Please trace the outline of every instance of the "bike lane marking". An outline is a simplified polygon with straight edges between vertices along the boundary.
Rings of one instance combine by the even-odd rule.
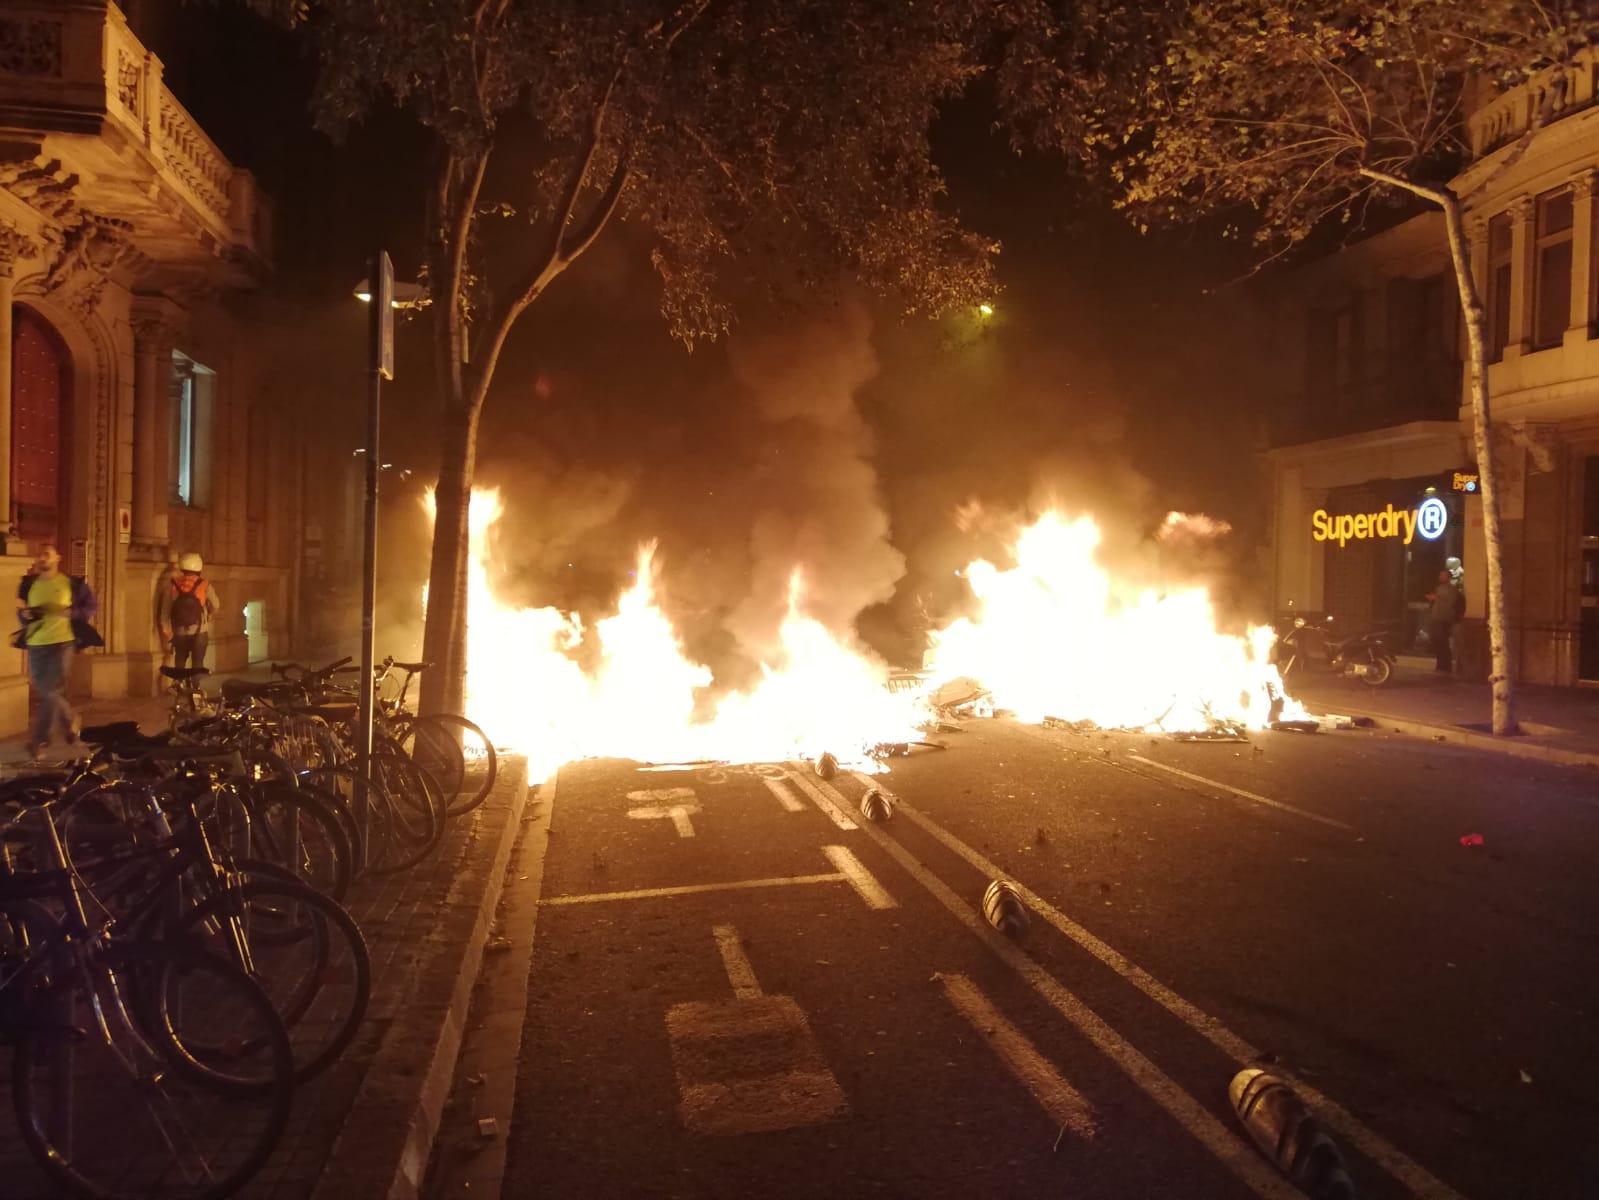
[[[935,976],[949,1002],[986,1042],[1017,1079],[1031,1094],[1056,1125],[1085,1140],[1093,1138],[1097,1131],[1094,1110],[1089,1103],[1038,1050],[1022,1031],[1003,1016],[985,994],[964,974],[940,974]]]
[[[1125,755],[1127,759],[1233,795],[1242,799],[1301,817],[1308,820],[1351,833],[1355,832],[1354,827],[1344,822],[1318,814],[1215,780],[1130,752]]]
[[[735,994],[733,999],[674,1004],[665,1017],[679,1093],[678,1117],[688,1131],[709,1137],[778,1131],[827,1122],[848,1114],[848,1100],[824,1060],[807,1018],[793,998],[762,993],[734,926],[720,924],[712,928]]]
[[[862,830],[950,913],[1128,1077],[1137,1086],[1251,1190],[1267,1200],[1303,1200],[1303,1194],[1268,1165],[1251,1146],[1232,1134],[1217,1118],[1041,966],[983,920],[972,907],[893,838],[868,825]]]
[[[879,910],[898,907],[897,903],[857,857],[847,847],[835,845],[823,846],[823,852],[857,892],[870,909]]]
[[[886,791],[879,782],[857,772],[851,772],[859,781],[883,791],[902,814],[941,844],[988,877],[1004,877],[1012,883],[1029,907],[1050,925],[1243,1067],[1259,1065],[1262,1052],[1081,926],[1027,886],[908,803]],[[1336,1102],[1279,1066],[1273,1072],[1292,1083],[1296,1092],[1319,1117],[1343,1135],[1366,1156],[1424,1200],[1465,1200],[1462,1196]]]
[[[825,793],[811,780],[805,777],[803,767],[789,770],[788,779],[797,786],[842,830],[850,831],[858,828],[857,824],[848,816],[834,797],[841,801],[842,797],[835,792],[830,796]]]
[[[803,811],[804,805],[783,780],[763,777],[762,781],[765,786],[778,801],[786,811],[793,812]]]
[[[716,892],[846,882],[848,878],[841,872],[654,888],[602,893],[581,893],[542,898],[539,902],[542,907],[566,906],[594,903],[635,900]]]

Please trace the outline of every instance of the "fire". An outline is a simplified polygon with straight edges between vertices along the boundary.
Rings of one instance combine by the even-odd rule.
[[[1275,635],[1264,626],[1239,636],[1220,633],[1208,594],[1201,588],[1131,590],[1117,585],[1095,558],[1101,535],[1092,520],[1046,513],[1019,537],[1010,569],[979,560],[964,572],[977,602],[976,613],[932,633],[921,690],[889,690],[890,667],[864,648],[843,640],[805,612],[804,581],[796,570],[774,648],[751,690],[717,695],[709,667],[693,661],[657,599],[656,545],[639,548],[633,585],[620,595],[615,612],[586,628],[581,617],[551,607],[516,609],[497,600],[487,571],[489,530],[503,513],[497,490],[474,493],[468,585],[468,712],[494,740],[528,754],[533,778],[546,778],[564,762],[590,757],[617,757],[649,762],[761,762],[813,757],[826,750],[848,767],[882,770],[874,750],[917,742],[933,711],[927,699],[940,682],[961,676],[981,681],[996,705],[1032,722],[1050,716],[1114,728],[1200,730],[1222,723],[1263,727],[1282,688],[1268,655]]]

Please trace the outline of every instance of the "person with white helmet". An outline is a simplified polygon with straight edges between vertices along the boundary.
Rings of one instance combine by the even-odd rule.
[[[208,646],[210,625],[213,617],[221,608],[216,588],[203,576],[204,565],[199,553],[186,552],[178,560],[176,572],[162,592],[157,617],[164,651],[173,655],[175,667],[179,669],[203,667]]]

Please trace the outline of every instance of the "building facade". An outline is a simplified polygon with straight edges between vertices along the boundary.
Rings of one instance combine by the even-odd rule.
[[[104,648],[77,659],[74,685],[95,698],[154,693],[161,657],[154,608],[171,563],[182,551],[199,551],[225,605],[212,632],[211,666],[223,670],[287,651],[294,636],[305,507],[303,425],[291,401],[268,385],[271,352],[239,314],[237,299],[266,280],[270,254],[270,210],[250,174],[226,159],[163,81],[162,65],[110,0],[0,0],[0,353],[0,521],[5,563],[20,578],[37,543],[50,540],[98,592]],[[0,661],[0,732],[24,727],[29,697],[20,653]]]
[[[1467,604],[1465,670],[1486,674],[1484,549],[1471,411],[1462,368],[1464,339],[1441,213],[1428,212],[1301,269],[1282,281],[1273,334],[1279,381],[1272,436],[1274,590],[1278,613],[1331,614],[1347,632],[1375,626],[1389,629],[1401,648],[1421,652],[1426,594],[1450,555],[1464,563]],[[1488,310],[1493,434],[1503,522],[1508,614],[1516,673],[1523,681],[1565,685],[1599,682],[1599,240],[1595,236],[1595,181],[1599,176],[1599,109],[1594,104],[1599,65],[1590,55],[1573,71],[1555,117],[1507,167],[1506,161],[1543,98],[1527,86],[1476,105],[1466,125],[1474,160],[1454,182],[1465,201],[1474,275]]]

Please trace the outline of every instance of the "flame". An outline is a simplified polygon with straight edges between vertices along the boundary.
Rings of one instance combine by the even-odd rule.
[[[495,742],[527,753],[533,779],[548,778],[563,763],[583,757],[617,757],[649,762],[765,762],[814,757],[825,750],[855,769],[883,770],[874,750],[918,741],[933,712],[929,698],[941,682],[965,676],[980,681],[997,705],[1033,722],[1049,716],[1115,728],[1201,730],[1222,722],[1257,728],[1267,723],[1283,686],[1268,658],[1275,634],[1264,626],[1237,637],[1219,632],[1208,594],[1201,588],[1129,590],[1118,586],[1095,558],[1101,534],[1092,520],[1048,513],[1020,534],[1009,570],[978,560],[964,572],[977,602],[976,613],[932,633],[920,689],[889,690],[890,667],[864,648],[841,639],[805,611],[804,580],[797,569],[791,577],[786,612],[758,682],[750,690],[714,696],[711,669],[692,660],[658,601],[656,543],[639,548],[633,584],[619,596],[614,613],[586,627],[580,617],[551,607],[518,609],[497,600],[489,576],[489,531],[504,513],[497,490],[474,491],[467,587],[467,710]]]
[[[1244,637],[1220,633],[1208,593],[1198,586],[1171,590],[1119,588],[1096,559],[1101,534],[1091,518],[1068,519],[1051,511],[1025,530],[1016,542],[1016,567],[1004,570],[983,559],[973,563],[964,572],[978,603],[978,613],[932,633],[926,665],[933,678],[968,676],[984,682],[996,704],[1031,722],[1053,717],[1114,728],[1200,731],[1224,722],[1260,729],[1270,720],[1273,701],[1282,695],[1281,679],[1268,657],[1276,636],[1268,626],[1254,627]]]

